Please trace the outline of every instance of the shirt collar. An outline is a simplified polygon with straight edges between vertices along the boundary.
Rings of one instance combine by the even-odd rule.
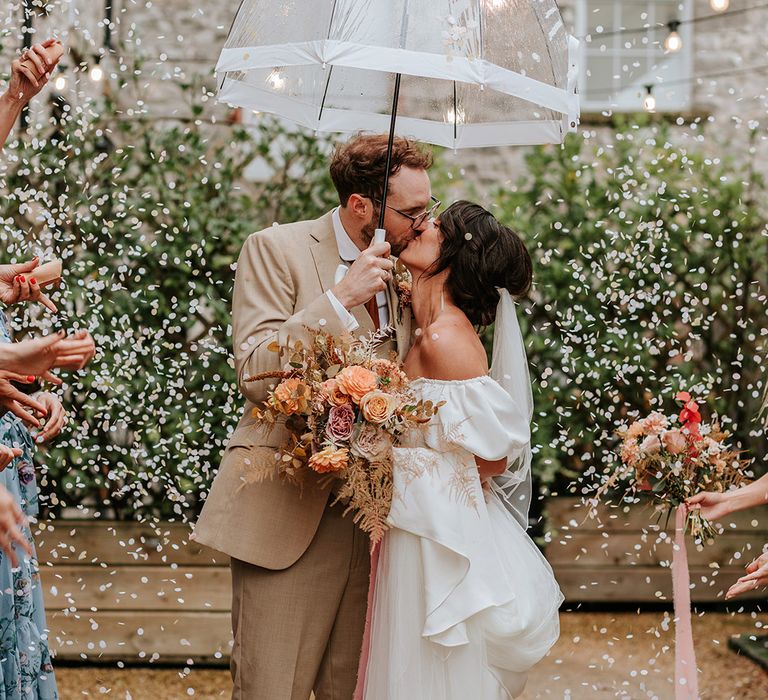
[[[357,246],[352,240],[346,231],[342,223],[339,212],[340,206],[332,211],[332,221],[337,245],[341,259],[348,262],[352,262],[356,260],[361,252]]]

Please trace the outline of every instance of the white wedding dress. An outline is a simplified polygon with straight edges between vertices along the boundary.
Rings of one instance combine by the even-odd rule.
[[[563,599],[551,569],[497,489],[483,491],[474,457],[497,461],[530,443],[528,419],[508,394],[493,378],[485,376],[463,381],[413,380],[412,387],[420,399],[445,403],[424,430],[415,431],[406,445],[395,449],[393,503],[376,573],[367,668],[363,688],[364,700],[506,700],[522,693],[528,670],[546,654],[559,637],[558,609]]]

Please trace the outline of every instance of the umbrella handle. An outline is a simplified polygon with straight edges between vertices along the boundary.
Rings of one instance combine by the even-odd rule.
[[[336,270],[334,280],[334,284],[339,284],[344,278],[349,269],[347,265],[339,264]]]
[[[385,242],[386,234],[386,230],[382,228],[376,228],[373,239],[373,243],[377,243],[376,244]]]

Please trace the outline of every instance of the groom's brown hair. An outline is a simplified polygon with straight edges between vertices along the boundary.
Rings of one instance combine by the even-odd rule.
[[[389,135],[383,134],[373,135],[359,134],[354,136],[347,142],[336,147],[330,165],[330,174],[339,196],[340,205],[345,206],[353,193],[380,200],[382,195]],[[394,176],[403,167],[428,170],[432,166],[433,160],[431,153],[415,142],[402,137],[394,137],[390,176]]]

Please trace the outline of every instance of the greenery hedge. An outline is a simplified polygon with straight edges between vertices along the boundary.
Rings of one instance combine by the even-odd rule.
[[[83,112],[30,141],[8,149],[0,180],[2,232],[6,260],[27,258],[33,251],[66,259],[65,285],[56,298],[64,310],[57,324],[91,329],[100,347],[95,363],[64,387],[72,418],[66,433],[43,459],[48,469],[42,480],[51,515],[70,515],[85,505],[106,518],[195,518],[216,470],[221,449],[241,410],[231,362],[229,313],[234,261],[247,234],[273,223],[314,217],[331,207],[335,197],[327,172],[328,140],[287,130],[267,119],[250,129],[195,121],[170,127],[144,118],[123,119],[107,104],[99,116]],[[486,204],[521,231],[535,257],[536,286],[533,303],[525,305],[525,326],[535,385],[537,453],[534,468],[543,489],[581,488],[579,480],[610,460],[614,422],[683,388],[698,391],[728,420],[741,445],[764,457],[766,436],[753,422],[759,401],[767,338],[765,184],[752,167],[673,146],[663,126],[618,124],[602,146],[582,136],[571,137],[564,146],[530,149],[525,176],[515,187],[500,188]],[[18,328],[33,329],[50,322],[35,310],[12,310]],[[249,182],[244,173],[258,160],[273,173],[267,182]],[[437,194],[449,183],[438,161]]]

